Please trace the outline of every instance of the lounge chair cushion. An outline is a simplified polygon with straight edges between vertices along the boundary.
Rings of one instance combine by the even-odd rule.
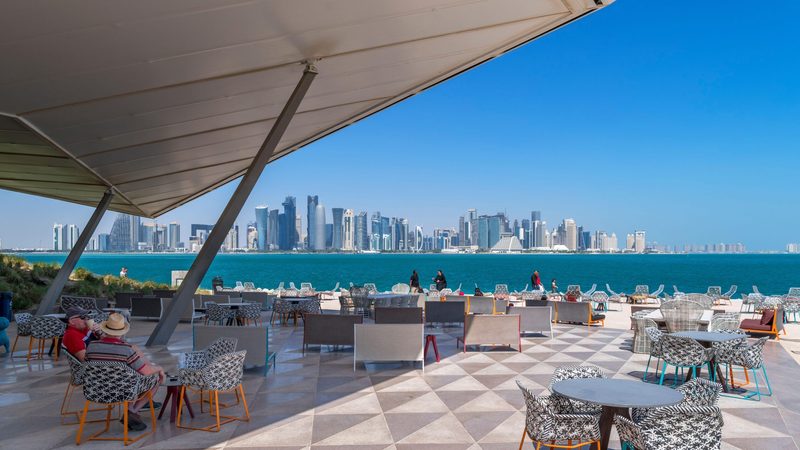
[[[739,328],[751,330],[756,330],[771,331],[771,324],[762,324],[759,319],[744,319],[741,324]]]
[[[770,327],[773,319],[774,319],[775,311],[770,309],[764,311],[760,320],[760,324],[763,325],[770,325]]]
[[[604,314],[592,314],[591,319],[593,321],[603,320],[606,318]]]

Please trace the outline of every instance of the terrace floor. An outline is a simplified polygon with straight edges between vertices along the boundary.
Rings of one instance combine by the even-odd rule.
[[[353,372],[351,351],[334,352],[316,347],[302,356],[302,327],[274,326],[270,346],[278,353],[276,370],[265,377],[260,370],[246,371],[244,382],[252,421],[225,425],[220,433],[179,430],[164,417],[158,424],[156,434],[130,446],[136,448],[157,448],[392,449],[517,449],[524,422],[524,403],[514,380],[519,377],[544,392],[556,366],[589,363],[602,367],[609,377],[641,379],[648,356],[632,353],[629,349],[632,333],[626,329],[628,312],[611,312],[606,328],[555,325],[553,338],[535,337],[523,339],[523,352],[491,351],[461,353],[456,348],[455,337],[461,330],[457,328],[438,338],[442,361],[436,364],[431,355],[423,371],[410,365],[368,365]],[[75,448],[76,425],[59,426],[59,409],[69,374],[65,359],[25,362],[23,351],[23,357],[0,359],[0,426],[3,447],[20,449]],[[766,349],[767,369],[776,395],[757,402],[725,397],[719,401],[724,414],[723,449],[797,449],[800,442],[800,391],[795,387],[800,368],[787,347],[796,347],[796,324],[780,343],[770,341]],[[144,350],[168,371],[175,371],[179,353],[191,349],[191,329],[182,323],[168,347]],[[133,321],[130,340],[142,346],[154,322]],[[123,448],[121,443],[87,442],[81,448]],[[86,431],[100,430],[101,424],[89,424]],[[115,422],[111,430],[121,435],[121,425]],[[165,392],[162,387],[156,400],[162,400]],[[78,405],[79,392],[72,404]]]

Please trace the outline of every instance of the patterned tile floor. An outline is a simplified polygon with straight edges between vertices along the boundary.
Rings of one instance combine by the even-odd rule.
[[[404,364],[366,365],[353,372],[351,351],[332,352],[326,347],[301,354],[302,327],[274,327],[270,347],[278,352],[276,370],[264,378],[259,370],[246,371],[245,386],[252,421],[225,425],[220,433],[178,430],[164,418],[158,423],[157,432],[130,447],[177,448],[369,449],[517,449],[524,420],[524,407],[521,395],[513,380],[520,377],[544,392],[556,366],[589,363],[602,367],[610,378],[641,378],[648,357],[631,353],[629,349],[632,335],[628,330],[557,325],[553,337],[531,337],[523,339],[523,352],[485,350],[462,353],[456,350],[455,337],[460,328],[438,338],[442,362],[437,364],[430,357],[424,371]],[[63,359],[54,364],[49,359],[28,363],[22,358],[3,358],[0,364],[0,447],[21,449],[74,448],[76,426],[59,426],[58,411],[68,377],[68,367]],[[766,353],[769,375],[777,395],[756,402],[724,397],[720,403],[724,413],[723,449],[797,449],[800,438],[800,392],[795,388],[800,367],[780,343],[768,342]],[[182,324],[169,347],[148,351],[153,359],[169,370],[176,365],[178,353],[191,347],[190,328]],[[141,344],[154,324],[134,321],[131,341]],[[121,447],[120,443],[88,442],[80,447]],[[195,424],[208,424],[208,417],[195,419]],[[121,426],[115,422],[111,431],[121,434]],[[100,430],[95,423],[86,430]],[[620,448],[616,440],[611,447]]]

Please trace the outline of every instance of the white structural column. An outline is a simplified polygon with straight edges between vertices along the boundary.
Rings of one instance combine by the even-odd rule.
[[[65,284],[88,243],[96,228],[111,202],[114,196],[113,190],[109,189],[104,194],[102,198],[76,242],[75,242],[66,259],[56,276],[53,280],[39,306],[37,311],[37,315],[41,315],[50,313],[61,293]]]
[[[170,302],[160,321],[151,334],[146,344],[148,346],[167,344],[182,314],[193,300],[193,296],[225,239],[255,185],[297,110],[317,73],[316,67],[308,63],[300,79],[249,168],[243,177],[198,254],[176,294],[174,301]]]

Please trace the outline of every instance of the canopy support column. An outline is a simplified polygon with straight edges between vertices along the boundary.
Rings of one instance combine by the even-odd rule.
[[[246,172],[202,247],[177,292],[173,301],[169,303],[159,322],[148,339],[146,346],[166,345],[174,331],[182,314],[193,301],[193,296],[224,241],[256,183],[270,159],[317,73],[316,67],[308,63],[299,81],[258,152],[251,165]]]
[[[95,231],[101,219],[108,208],[114,196],[113,190],[109,189],[104,194],[102,198],[78,239],[70,251],[67,257],[56,276],[53,280],[39,306],[37,311],[37,315],[41,315],[50,313],[61,293],[70,275],[74,269],[77,262]]]

